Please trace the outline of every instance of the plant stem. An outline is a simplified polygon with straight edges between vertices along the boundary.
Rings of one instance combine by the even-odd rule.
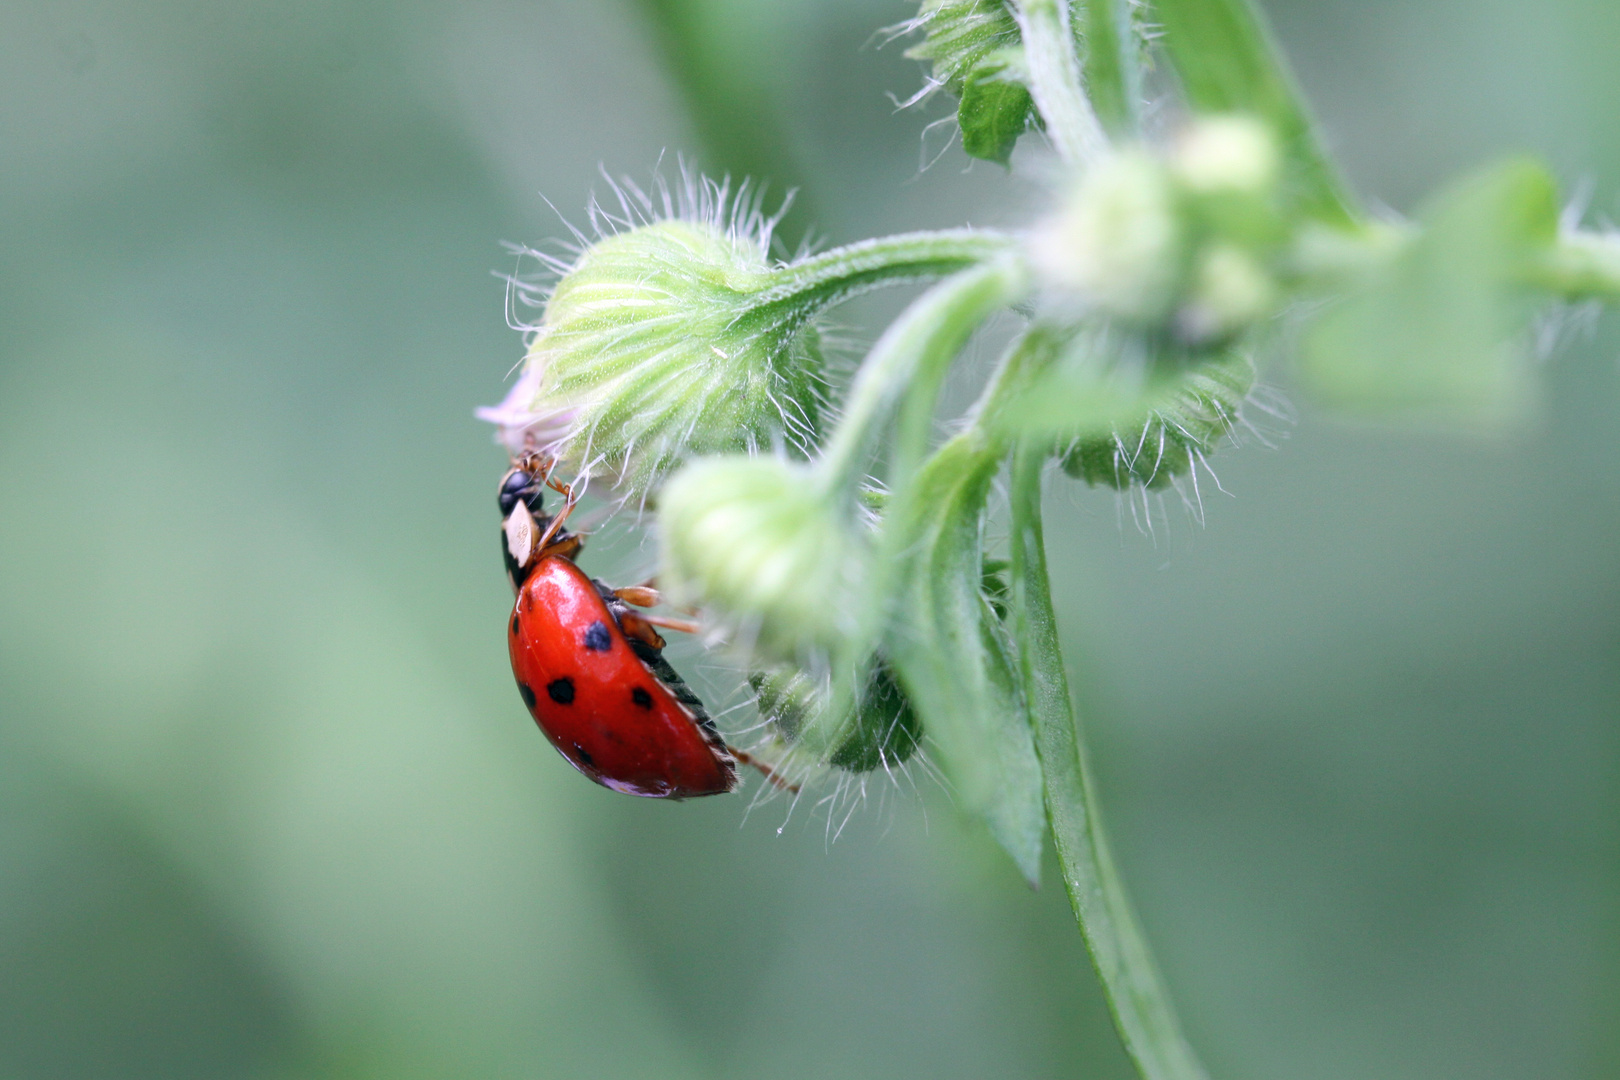
[[[940,388],[952,361],[973,331],[994,311],[1017,301],[1026,289],[1026,273],[1021,261],[1005,257],[957,274],[921,295],[887,329],[863,362],[850,390],[841,422],[827,443],[817,472],[827,498],[851,510],[877,443],[897,407],[900,411],[888,478],[891,495],[863,586],[869,595],[888,599],[901,553],[897,521],[910,520],[916,479],[927,449]],[[888,600],[865,608],[841,655],[834,658],[835,675],[827,715],[838,717],[848,714],[864,681],[864,666],[890,614]]]
[[[1024,286],[1025,275],[1021,263],[1005,257],[962,271],[920,296],[890,325],[863,362],[849,393],[841,422],[828,442],[820,468],[828,490],[853,497],[881,432],[898,405],[903,410],[890,478],[891,489],[901,489],[924,453],[938,391],[951,362],[968,337],[992,312],[1016,300]]]
[[[1084,165],[1096,160],[1107,147],[1107,139],[1083,87],[1070,24],[1068,0],[1016,0],[1015,14],[1020,28],[1029,75],[1029,89],[1059,155],[1071,165]]]
[[[939,279],[962,269],[1010,252],[1017,242],[1010,236],[986,230],[959,229],[910,233],[871,239],[834,249],[790,263],[772,272],[772,283],[757,293],[746,318],[777,324],[797,311],[812,313],[865,292],[890,285]]]
[[[1010,489],[1012,525],[1011,577],[1015,641],[1019,643],[1021,672],[1045,782],[1047,811],[1067,891],[1124,1044],[1144,1080],[1205,1080],[1206,1075],[1184,1038],[1172,1004],[1160,978],[1114,862],[1097,810],[1095,790],[1071,701],[1050,593],[1042,528],[1041,485],[1046,453],[1026,442],[1014,450]]]
[[[1086,48],[1083,66],[1084,86],[1104,127],[1114,138],[1130,138],[1139,135],[1142,100],[1141,48],[1135,28],[1130,0],[1085,0],[1083,7],[1083,38]]]

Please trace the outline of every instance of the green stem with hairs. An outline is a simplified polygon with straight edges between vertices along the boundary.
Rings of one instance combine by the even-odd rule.
[[[1026,274],[1019,260],[1009,257],[996,259],[956,274],[919,297],[890,325],[863,362],[846,400],[843,418],[829,440],[819,467],[826,490],[853,498],[884,429],[897,408],[901,409],[896,450],[890,474],[890,488],[901,490],[924,452],[938,392],[949,366],[970,335],[991,313],[1016,301],[1026,286]]]
[[[1085,52],[1082,68],[1085,87],[1099,119],[1109,134],[1116,138],[1131,138],[1139,135],[1143,97],[1141,62],[1141,46],[1134,23],[1131,0],[1085,0],[1081,9],[1071,11],[1071,17],[1080,20]]]
[[[1066,163],[1082,166],[1096,160],[1107,148],[1108,140],[1082,84],[1081,73],[1071,26],[1068,0],[1015,0],[1015,14],[1020,28],[1029,78],[1028,87],[1055,148]]]
[[[1018,643],[1020,672],[1044,777],[1047,812],[1066,888],[1123,1043],[1144,1080],[1206,1080],[1207,1076],[1184,1038],[1171,1001],[1159,975],[1112,856],[1099,816],[1095,791],[1068,686],[1048,580],[1042,523],[1041,490],[1046,451],[1025,441],[1014,450],[1010,486],[1012,532],[1011,575],[1014,640]]]
[[[749,310],[738,322],[797,328],[798,322],[828,307],[877,288],[912,282],[937,280],[970,266],[1002,256],[1014,249],[1016,242],[1011,236],[987,230],[959,229],[909,233],[866,240],[807,257],[772,270],[769,282],[751,298]]]

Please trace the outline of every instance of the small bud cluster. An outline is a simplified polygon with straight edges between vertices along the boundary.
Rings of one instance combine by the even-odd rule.
[[[1274,312],[1279,296],[1273,265],[1285,237],[1277,202],[1280,158],[1270,131],[1256,120],[1232,115],[1195,120],[1168,151],[1160,154],[1141,146],[1120,148],[1078,176],[1056,210],[1030,237],[1027,255],[1045,285],[1047,304],[1073,317],[1094,315],[1166,334],[1181,345],[1203,348],[1220,345]]]

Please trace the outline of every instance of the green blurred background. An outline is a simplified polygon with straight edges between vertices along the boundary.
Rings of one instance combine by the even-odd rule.
[[[811,0],[368,2],[364,0],[12,0],[0,21],[0,1078],[1127,1077],[1128,1072],[1056,880],[1033,894],[930,784],[880,794],[829,844],[828,814],[721,799],[660,806],[584,784],[533,730],[507,672],[492,490],[504,461],[469,411],[500,396],[521,344],[502,319],[503,240],[537,242],[562,232],[541,193],[576,222],[602,165],[644,179],[664,150],[803,188],[793,226],[837,243],[903,227],[1021,221],[1032,188],[952,150],[919,175],[929,112],[893,114],[921,72],[872,32],[907,15],[905,3]],[[1217,1079],[1620,1077],[1620,341],[1612,318],[1569,340],[1546,366],[1544,425],[1505,440],[1338,427],[1307,410],[1279,448],[1225,452],[1202,529],[1176,509],[1142,536],[1109,492],[1055,488],[1049,533],[1060,604],[1118,849],[1190,1033]],[[1359,188],[1400,211],[1453,172],[1510,150],[1535,150],[1588,190],[1595,216],[1620,208],[1620,9],[1609,0],[1274,0],[1266,5]],[[624,530],[587,553],[587,569],[616,577],[647,561]],[[887,298],[843,313],[859,340],[898,302]],[[688,653],[682,664],[725,700],[732,676]]]

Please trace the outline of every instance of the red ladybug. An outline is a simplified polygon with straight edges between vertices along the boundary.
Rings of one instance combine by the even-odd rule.
[[[726,793],[737,788],[736,762],[756,765],[777,785],[796,791],[747,755],[728,747],[699,699],[662,656],[663,641],[652,622],[688,628],[688,624],[638,615],[627,602],[649,607],[658,597],[650,588],[613,589],[588,577],[572,562],[583,541],[560,528],[572,506],[572,496],[555,518],[542,513],[542,492],[547,485],[545,463],[529,457],[516,464],[502,480],[499,497],[503,518],[502,549],[517,596],[508,627],[510,659],[521,697],[543,733],[570,763],[592,780],[614,790],[638,796],[676,799]]]

